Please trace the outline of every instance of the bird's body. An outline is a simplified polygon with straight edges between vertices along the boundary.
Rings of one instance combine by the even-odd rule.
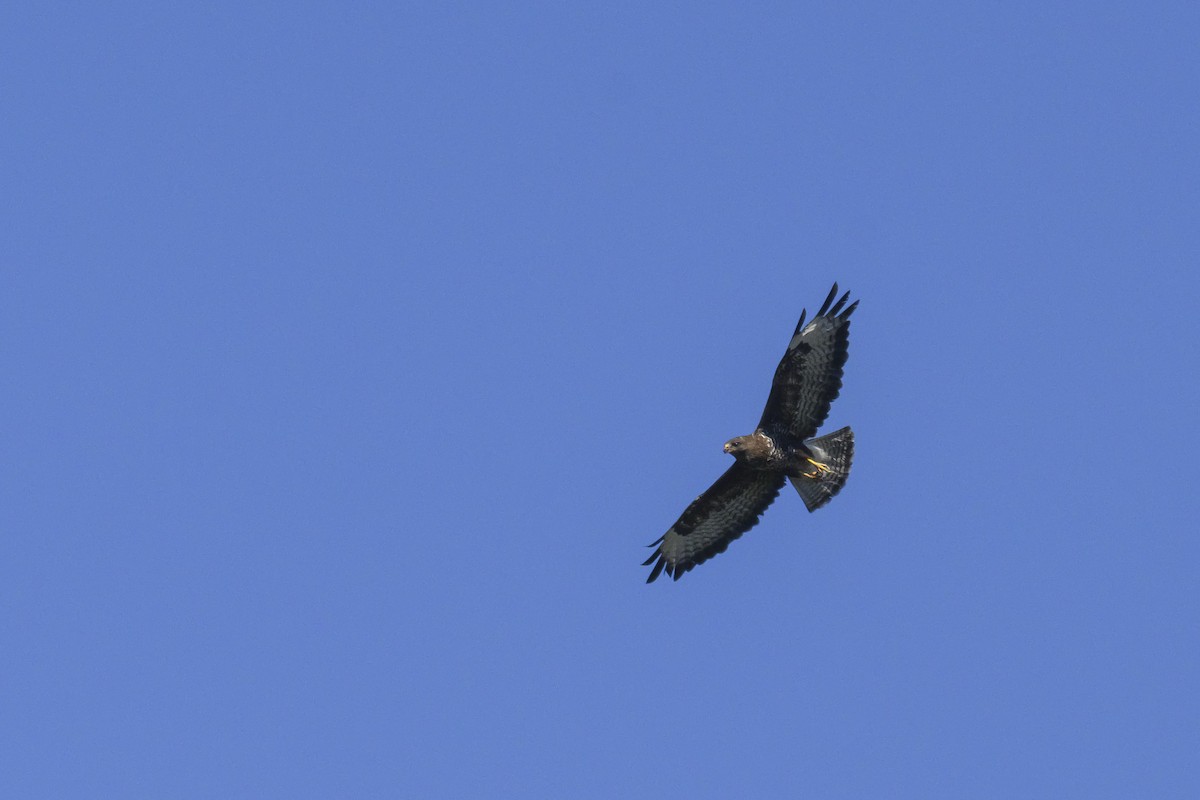
[[[835,283],[823,306],[806,327],[803,313],[776,372],[767,404],[757,428],[752,433],[729,440],[723,449],[735,459],[734,465],[690,505],[667,533],[652,545],[658,548],[645,565],[655,564],[647,581],[652,582],[664,571],[674,579],[720,552],[754,525],[789,480],[811,512],[824,505],[839,492],[848,477],[854,449],[854,436],[848,427],[820,437],[813,438],[840,389],[843,366],[847,358],[849,318],[859,303],[845,306],[849,292],[833,303],[838,291]]]
[[[781,471],[788,475],[797,475],[812,471],[809,461],[813,455],[811,451],[803,442],[779,442],[760,429],[748,435],[734,438],[725,444],[725,451],[752,469],[758,470]]]
[[[725,444],[724,451],[753,469],[783,470],[795,460],[795,447],[781,447],[771,437],[761,430],[757,430],[749,435],[736,437]]]

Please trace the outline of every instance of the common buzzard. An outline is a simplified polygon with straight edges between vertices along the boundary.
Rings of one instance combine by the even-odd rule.
[[[736,461],[710,488],[694,500],[665,535],[648,546],[658,548],[643,566],[654,565],[647,582],[653,582],[663,571],[676,580],[699,564],[724,551],[730,543],[752,527],[789,480],[811,512],[826,504],[846,483],[854,451],[854,436],[849,426],[814,439],[842,385],[843,367],[847,359],[849,319],[859,301],[846,306],[849,291],[834,302],[838,289],[836,282],[816,316],[806,325],[804,311],[775,374],[763,415],[753,433],[731,439],[723,447]]]

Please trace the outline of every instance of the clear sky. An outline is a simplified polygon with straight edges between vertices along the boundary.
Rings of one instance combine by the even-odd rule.
[[[1200,551],[1197,486],[1200,251],[1200,11],[1191,3],[545,4],[11,4],[0,25],[0,357],[4,376],[0,428],[0,794],[6,797],[1193,798],[1200,783]],[[790,487],[744,539],[678,581],[644,585],[646,548],[729,463],[721,443],[754,427],[800,308],[818,306],[835,280],[858,298],[844,389],[826,426],[854,426],[857,457],[845,492],[811,516]]]

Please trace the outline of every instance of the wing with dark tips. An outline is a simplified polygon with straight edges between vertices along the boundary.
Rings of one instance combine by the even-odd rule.
[[[801,316],[786,352],[776,370],[771,391],[758,427],[776,434],[783,434],[795,440],[802,440],[814,436],[828,414],[833,400],[838,396],[842,383],[843,368],[848,356],[848,340],[849,318],[858,305],[858,300],[847,306],[849,291],[836,300],[838,289],[836,282],[824,303],[811,321],[805,324],[805,312]]]
[[[654,565],[647,582],[653,582],[663,572],[676,580],[697,565],[724,551],[730,543],[757,524],[761,515],[777,496],[785,481],[783,473],[753,470],[737,461],[711,487],[692,502],[666,534],[649,546],[658,548],[643,566]]]

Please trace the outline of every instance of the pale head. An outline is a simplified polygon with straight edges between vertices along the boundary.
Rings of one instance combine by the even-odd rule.
[[[734,456],[735,458],[742,454],[746,453],[749,447],[749,439],[752,437],[744,436],[739,436],[731,439],[725,443],[723,448],[725,452]]]
[[[735,437],[724,444],[724,451],[739,461],[745,462],[753,466],[761,466],[769,461],[772,453],[772,445],[769,439],[759,431],[751,434]]]

